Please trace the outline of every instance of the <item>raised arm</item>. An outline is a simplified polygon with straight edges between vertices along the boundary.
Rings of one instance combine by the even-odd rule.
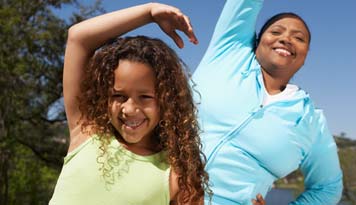
[[[217,38],[216,40],[214,39],[212,40],[219,42],[219,39],[223,37],[232,42],[244,40],[247,38],[247,40],[251,40],[255,34],[255,27],[257,18],[260,11],[262,7],[263,0],[227,0],[225,4],[222,12],[216,25],[213,38]]]
[[[211,63],[221,58],[225,65],[218,68],[219,70],[224,69],[232,70],[232,68],[237,69],[242,69],[241,61],[252,56],[255,38],[255,27],[258,15],[263,5],[263,0],[227,0],[225,4],[215,27],[211,40],[202,60],[196,70],[195,75],[201,72],[209,72],[209,69],[216,69],[216,66],[207,66]],[[223,74],[228,72],[222,71]],[[237,59],[236,56],[240,56]]]
[[[342,174],[337,153],[337,148],[332,136],[327,128],[323,114],[320,111],[317,123],[319,131],[316,139],[312,146],[311,150],[303,161],[301,167],[303,173],[305,178],[305,191],[293,202],[289,205],[336,205],[341,197],[343,185],[342,184]]]
[[[181,30],[186,34],[191,42],[197,43],[193,30],[188,18],[180,12],[177,8],[166,5],[155,3],[149,3],[124,9],[92,18],[72,26],[69,30],[65,54],[63,80],[63,90],[64,100],[69,129],[73,130],[77,125],[81,115],[78,106],[77,97],[80,91],[80,84],[82,77],[82,73],[94,51],[108,40],[117,36],[121,35],[146,24],[153,22],[157,23],[164,32],[171,37],[181,49],[184,45],[182,39],[174,30]]]

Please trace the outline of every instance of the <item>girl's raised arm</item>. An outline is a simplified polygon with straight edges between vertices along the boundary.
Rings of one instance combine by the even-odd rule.
[[[182,48],[184,45],[182,39],[174,30],[180,30],[184,32],[192,43],[197,43],[197,40],[193,32],[192,27],[187,16],[183,15],[180,10],[174,7],[157,3],[149,3],[120,10],[95,17],[76,24],[69,29],[64,61],[63,84],[63,91],[65,108],[70,132],[76,127],[81,116],[78,105],[77,97],[80,91],[80,85],[82,78],[82,74],[95,50],[110,39],[126,33],[134,29],[152,22],[157,23],[164,32],[174,40],[178,47]]]

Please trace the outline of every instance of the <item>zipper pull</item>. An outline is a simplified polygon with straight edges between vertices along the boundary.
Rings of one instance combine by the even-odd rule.
[[[253,110],[248,113],[252,114],[255,114],[256,113],[263,108],[263,105],[262,104],[256,107],[257,108],[251,109]]]

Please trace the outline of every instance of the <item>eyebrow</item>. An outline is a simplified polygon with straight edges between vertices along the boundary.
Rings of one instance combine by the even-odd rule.
[[[151,91],[153,90],[145,89],[141,89],[143,90],[138,90],[138,93],[143,94],[147,94],[147,93],[151,94],[155,94],[156,93],[155,90]],[[122,93],[123,91],[122,90],[118,90],[114,88],[112,88],[113,93]]]
[[[304,35],[306,38],[308,35],[300,29],[294,29],[290,31],[293,33],[300,33]],[[286,30],[286,27],[285,27],[281,25],[273,25],[269,28],[273,29],[272,28],[276,27],[280,28],[284,30]]]

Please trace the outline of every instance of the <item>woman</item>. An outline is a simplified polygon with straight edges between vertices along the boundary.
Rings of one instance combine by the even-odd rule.
[[[300,168],[305,178],[305,190],[292,204],[308,204],[316,205],[335,204],[340,200],[342,189],[342,174],[339,164],[335,142],[327,127],[327,123],[321,110],[316,109],[309,95],[295,85],[289,84],[289,80],[303,65],[309,49],[311,36],[308,27],[300,17],[292,13],[283,13],[271,18],[262,29],[259,38],[255,38],[255,25],[258,14],[263,5],[263,0],[227,0],[217,24],[210,44],[201,62],[193,75],[193,80],[200,95],[195,97],[199,104],[199,120],[203,132],[201,136],[207,161],[206,167],[214,195],[212,199],[212,204],[251,204],[251,199],[259,193],[265,196],[275,180],[279,179]]]

